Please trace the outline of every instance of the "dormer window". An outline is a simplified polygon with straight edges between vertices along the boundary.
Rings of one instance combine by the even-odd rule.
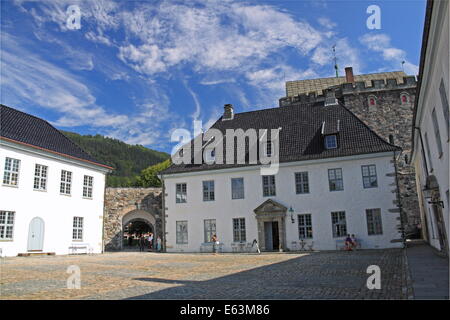
[[[329,135],[325,136],[325,148],[328,149],[333,149],[337,148],[337,136],[335,135]]]

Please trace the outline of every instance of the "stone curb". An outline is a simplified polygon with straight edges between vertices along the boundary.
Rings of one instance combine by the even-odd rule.
[[[402,289],[403,293],[406,297],[406,299],[410,300],[414,300],[414,293],[412,280],[407,256],[407,246],[406,244],[403,250],[403,256],[405,268],[405,274],[406,282]]]

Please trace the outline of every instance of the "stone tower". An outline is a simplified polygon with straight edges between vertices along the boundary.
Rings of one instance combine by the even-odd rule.
[[[414,167],[409,164],[411,149],[411,131],[416,88],[416,77],[408,76],[402,72],[389,72],[354,76],[351,68],[346,68],[346,77],[291,81],[286,84],[287,96],[279,100],[280,107],[291,105],[300,105],[305,102],[310,102],[325,99],[326,95],[332,92],[347,108],[380,136],[390,143],[400,146],[403,150],[397,161],[397,175],[399,195],[399,209],[402,213],[403,225],[406,233],[414,231],[420,222],[420,215],[416,187]]]

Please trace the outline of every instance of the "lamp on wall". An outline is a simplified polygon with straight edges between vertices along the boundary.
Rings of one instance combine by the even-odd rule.
[[[293,215],[294,211],[291,206],[288,211],[289,211],[291,219],[291,222],[294,223],[295,223],[295,220]]]
[[[435,180],[434,176],[432,176],[432,178],[426,180],[428,180],[422,192],[424,196],[424,198],[429,200],[428,203],[431,204],[439,206],[444,209],[444,202],[440,200],[439,196],[436,197],[436,193],[437,195],[439,191],[439,188]],[[432,196],[435,195],[435,197]]]

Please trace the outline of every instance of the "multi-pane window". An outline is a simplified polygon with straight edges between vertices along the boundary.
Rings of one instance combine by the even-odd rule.
[[[83,217],[74,217],[73,220],[73,240],[82,240],[83,238]]]
[[[438,151],[439,157],[441,156],[443,151],[442,149],[442,145],[439,127],[438,121],[435,108],[432,111],[432,119],[434,130],[435,137]]]
[[[204,241],[205,243],[210,242],[212,242],[212,239],[213,235],[216,235],[216,220],[214,219],[207,219],[205,220],[204,221]]]
[[[71,194],[71,190],[72,172],[61,170],[61,174],[60,193],[63,194],[69,195]]]
[[[263,191],[263,195],[264,197],[271,196],[275,196],[276,194],[275,176],[273,175],[269,175],[265,176],[262,176]]]
[[[18,185],[19,173],[20,164],[20,160],[6,157],[5,161],[4,172],[3,180],[3,184],[7,185],[16,186]]]
[[[14,219],[14,214],[16,213],[9,211],[0,211],[0,240],[11,240],[13,239]]]
[[[325,136],[325,148],[328,149],[332,149],[337,148],[337,139],[336,135],[329,135]]]
[[[376,187],[378,186],[377,181],[376,166],[374,165],[364,165],[360,168],[362,168],[362,172],[363,184],[364,188],[371,188]]]
[[[234,219],[233,220],[233,241],[236,242],[245,242],[246,240],[246,233],[245,222],[245,218],[236,218]]]
[[[383,234],[382,229],[381,210],[379,209],[367,209],[366,211],[367,223],[368,235],[379,235]]]
[[[433,170],[433,164],[431,156],[430,147],[428,136],[426,132],[425,132],[424,136],[426,152],[427,152],[428,162],[430,166],[430,172],[434,171]]]
[[[298,221],[299,239],[306,239],[313,238],[312,225],[312,219],[311,214],[299,214],[298,217]]]
[[[328,170],[329,184],[330,191],[339,191],[344,189],[343,182],[342,170],[341,168],[338,168],[334,169],[330,169]]]
[[[83,188],[83,197],[88,198],[92,198],[93,188],[93,178],[94,177],[85,175],[84,177]]]
[[[215,200],[214,185],[214,181],[212,180],[210,181],[203,181],[203,201],[211,201]]]
[[[244,197],[244,179],[242,178],[232,178],[231,181],[231,185],[232,191],[231,189],[232,195],[232,199],[243,199]]]
[[[37,190],[46,190],[47,183],[47,173],[48,167],[43,165],[36,164],[35,167],[34,185],[34,189]]]
[[[180,184],[176,184],[176,203],[186,203],[187,201],[187,184],[185,183],[178,183]]]
[[[346,236],[347,232],[346,225],[346,219],[344,210],[339,212],[333,212],[331,213],[332,223],[333,233],[333,237],[342,237]]]
[[[308,172],[298,172],[296,173],[295,173],[296,193],[298,194],[309,193],[309,187]]]
[[[176,221],[176,243],[179,244],[187,244],[188,242],[188,222],[186,221]]]
[[[447,138],[450,139],[450,125],[449,108],[450,108],[447,96],[445,89],[444,82],[442,78],[441,80],[439,89],[443,111],[446,124],[445,126],[447,131]]]

